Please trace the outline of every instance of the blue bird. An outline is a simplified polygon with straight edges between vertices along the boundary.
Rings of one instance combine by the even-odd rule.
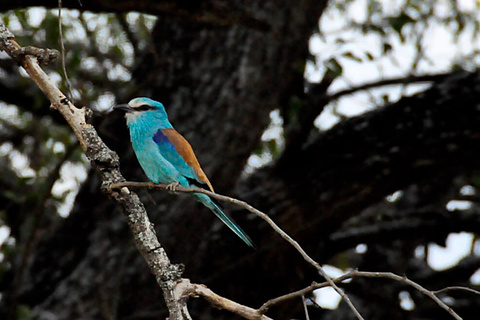
[[[161,103],[145,97],[132,99],[128,104],[118,105],[113,109],[124,111],[128,128],[129,128],[132,145],[139,162],[148,178],[155,183],[170,184],[173,188],[176,184],[187,188],[198,187],[214,192],[213,187],[200,166],[191,146],[184,137],[175,130],[169,120],[164,107]],[[217,201],[202,193],[193,193],[192,196],[208,208],[239,237],[250,247],[254,247],[253,242],[236,223],[223,212]]]

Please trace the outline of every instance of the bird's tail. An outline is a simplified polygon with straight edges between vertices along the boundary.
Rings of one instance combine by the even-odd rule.
[[[255,245],[246,233],[230,218],[224,213],[220,206],[215,203],[211,198],[203,194],[195,194],[198,200],[204,204],[207,207],[226,225],[241,239],[250,247],[255,248]]]

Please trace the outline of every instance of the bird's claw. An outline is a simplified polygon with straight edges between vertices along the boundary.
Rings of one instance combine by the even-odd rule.
[[[174,192],[176,191],[176,187],[180,184],[179,183],[177,180],[176,182],[174,182],[166,186],[166,189],[169,191]]]

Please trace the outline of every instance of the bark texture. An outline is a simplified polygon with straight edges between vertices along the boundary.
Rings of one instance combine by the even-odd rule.
[[[305,98],[303,72],[308,53],[308,42],[327,1],[243,1],[235,2],[201,1],[195,5],[182,1],[117,1],[113,6],[107,1],[83,1],[81,10],[121,12],[139,10],[158,15],[150,45],[142,54],[133,74],[132,85],[134,92],[117,93],[124,103],[134,96],[147,96],[163,102],[174,125],[190,142],[217,192],[239,198],[266,212],[319,262],[371,271],[391,271],[399,274],[408,273],[412,279],[439,289],[452,284],[467,284],[470,276],[480,265],[480,260],[472,256],[453,270],[436,272],[413,257],[416,246],[434,241],[441,244],[449,232],[478,230],[478,208],[475,201],[470,211],[459,213],[446,210],[445,206],[462,185],[473,183],[479,171],[480,77],[478,72],[456,71],[424,92],[358,117],[345,120],[326,132],[313,131],[288,147],[275,162],[250,174],[244,174],[247,159],[258,145],[272,109],[287,109],[292,97]],[[19,295],[19,303],[31,306],[37,319],[158,319],[167,316],[160,289],[132,243],[124,218],[113,204],[99,190],[100,184],[96,175],[92,173],[82,187],[70,216],[55,229],[42,233]],[[242,210],[227,205],[227,209],[260,249],[253,251],[242,243],[205,208],[183,195],[178,196],[155,191],[141,191],[141,196],[156,227],[157,234],[173,263],[183,263],[186,267],[184,275],[194,282],[203,283],[220,295],[252,307],[258,307],[266,300],[322,280],[298,254],[263,222]],[[398,295],[405,287],[380,280],[354,280],[345,288],[365,319],[445,319],[450,316],[425,298],[410,292],[417,305],[414,316],[398,307]],[[94,121],[105,142],[120,155],[124,175],[130,180],[146,180],[131,150],[124,120],[116,114]],[[192,299],[188,306],[194,319],[231,319],[233,315],[215,309],[201,299]],[[289,301],[269,311],[268,316],[280,319],[304,317],[300,301]],[[311,307],[311,316],[323,319],[353,319],[353,314],[343,304],[334,314]],[[0,8],[9,9],[33,5],[56,6],[57,2],[5,1]],[[479,299],[462,304],[463,295],[458,296],[456,310],[466,319],[473,319],[470,312]],[[384,197],[398,190],[404,191],[401,201],[389,204]],[[323,102],[310,96],[311,108],[321,111]],[[360,242],[368,245],[367,254],[357,254],[354,249]],[[78,9],[78,1],[63,4]]]

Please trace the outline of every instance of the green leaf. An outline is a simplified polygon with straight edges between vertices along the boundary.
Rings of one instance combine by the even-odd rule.
[[[298,115],[303,106],[304,102],[301,98],[295,95],[289,98],[288,111],[287,115],[289,123],[298,122]]]
[[[274,139],[267,141],[268,150],[272,155],[274,158],[278,153],[279,149],[278,148],[277,141]]]
[[[397,16],[387,18],[387,20],[394,31],[396,31],[400,38],[403,43],[405,39],[402,32],[403,29],[406,25],[415,23],[415,20],[413,19],[407,14],[403,12]]]
[[[389,103],[389,96],[388,94],[384,94],[381,96],[383,103],[384,104],[385,104]]]
[[[335,78],[341,76],[343,72],[343,68],[340,64],[335,58],[332,58],[325,62],[325,66],[327,69],[327,71],[331,72],[334,77]]]
[[[18,307],[17,305],[16,319],[21,320],[28,320],[32,319],[31,309],[26,305],[19,305]]]
[[[389,43],[385,42],[383,44],[383,53],[386,54],[387,54],[392,51],[393,47]]]
[[[358,62],[362,62],[363,60],[359,57],[355,55],[351,52],[345,52],[347,53],[343,53],[342,56],[343,56],[350,59],[355,61]]]
[[[474,176],[472,180],[473,182],[473,186],[477,188],[479,188],[480,186],[480,176],[475,176],[475,178]]]
[[[47,11],[47,13],[45,17],[40,26],[40,28],[44,30],[46,35],[46,37],[45,42],[46,40],[45,46],[51,48],[57,48],[58,46],[59,36],[59,32],[58,17],[51,12],[52,11]],[[65,33],[65,28],[63,29],[64,33]]]

